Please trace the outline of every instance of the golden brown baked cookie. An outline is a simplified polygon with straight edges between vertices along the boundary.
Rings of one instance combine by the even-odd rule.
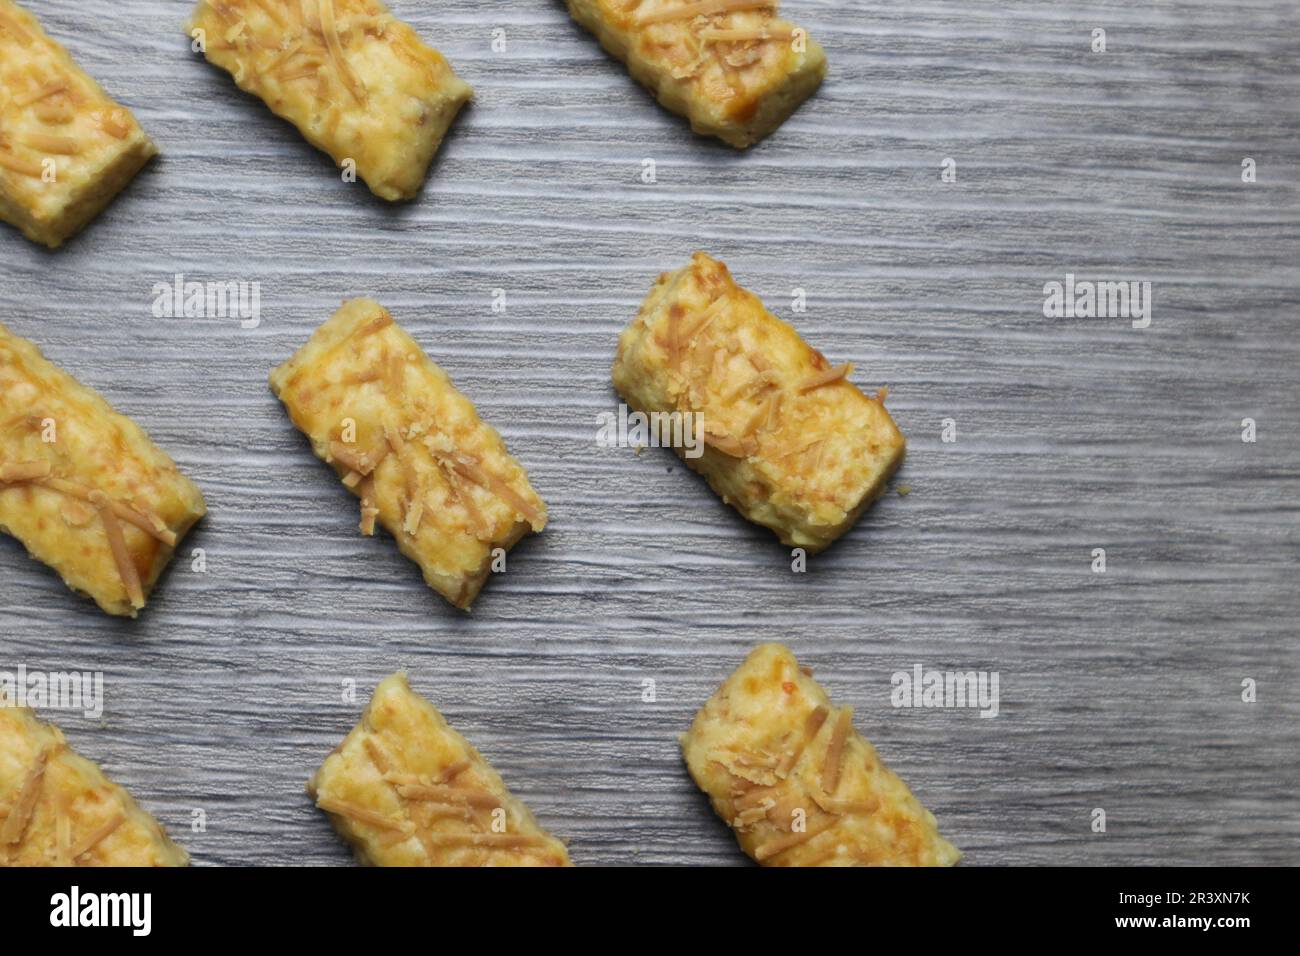
[[[134,617],[142,607],[179,541],[206,510],[200,491],[134,422],[113,410],[104,399],[49,362],[32,343],[0,326],[0,529],[19,539],[33,556],[57,571],[72,590],[89,595],[107,613]]]
[[[541,828],[525,805],[510,794],[500,776],[468,742],[448,724],[434,706],[411,690],[403,673],[397,673],[380,682],[358,726],[333,751],[308,783],[308,791],[364,864],[386,866],[571,866],[564,844]]]
[[[439,52],[426,45],[409,25],[393,16],[380,0],[201,0],[186,27],[209,61],[231,73],[240,88],[261,98],[273,112],[294,124],[311,144],[330,155],[337,164],[355,163],[355,171],[377,196],[390,201],[414,198],[455,116],[474,93]]]
[[[790,649],[776,643],[757,646],[702,708],[681,741],[685,761],[698,786],[708,795],[714,809],[734,830],[743,851],[760,863],[773,866],[952,865],[960,859],[960,853],[939,834],[934,816],[918,802],[904,783],[881,762],[873,746],[853,728],[851,709],[836,707],[810,673],[800,668]]]
[[[783,543],[815,553],[843,534],[881,493],[904,456],[905,440],[883,405],[884,392],[870,398],[849,382],[850,365],[832,366],[821,353],[808,346],[793,328],[771,314],[757,297],[736,285],[725,265],[698,251],[688,266],[659,277],[636,318],[620,336],[612,380],[629,405],[641,412],[702,415],[705,450],[699,458],[682,455],[688,466],[704,475],[713,489],[749,520],[773,529]]]
[[[378,303],[367,298],[347,301],[294,356],[271,373],[271,388],[285,405],[294,424],[309,437],[316,454],[334,467],[346,486],[361,499],[361,532],[372,535],[377,522],[392,534],[403,554],[419,565],[427,583],[458,608],[469,609],[491,571],[495,552],[498,559],[528,531],[540,532],[546,524],[546,507],[531,486],[525,470],[509,453],[499,433],[480,419],[473,405]]]
[[[19,228],[30,240],[55,248],[76,233],[109,204],[158,150],[128,109],[110,98],[75,62],[61,45],[47,36],[36,18],[10,0],[0,0],[0,219]]]
[[[610,54],[627,64],[632,76],[649,89],[665,108],[687,117],[696,133],[715,136],[737,148],[749,147],[774,131],[818,88],[826,73],[826,60],[822,47],[803,30],[777,16],[777,0],[567,0],[573,18],[593,33]]]
[[[189,863],[186,852],[170,840],[155,819],[141,809],[124,789],[107,779],[97,766],[71,750],[59,729],[37,720],[31,710],[0,704],[0,866],[183,866]]]

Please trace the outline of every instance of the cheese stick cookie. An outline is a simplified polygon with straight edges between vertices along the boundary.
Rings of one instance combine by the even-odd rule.
[[[359,298],[345,303],[290,360],[271,372],[271,388],[285,405],[294,424],[310,438],[315,454],[334,467],[346,486],[361,499],[361,532],[370,536],[377,521],[394,536],[402,553],[419,565],[426,582],[459,609],[470,607],[492,569],[493,550],[507,550],[529,531],[540,532],[546,524],[545,505],[534,491],[522,466],[510,455],[499,433],[480,419],[473,405],[377,302]]]
[[[644,413],[690,413],[702,416],[705,448],[699,458],[677,453],[747,519],[772,529],[783,543],[817,553],[845,532],[879,495],[904,456],[904,439],[879,398],[867,396],[848,381],[851,365],[833,366],[790,327],[767,311],[757,297],[736,285],[725,265],[698,251],[686,268],[661,275],[634,320],[620,336],[612,380],[629,405]]]
[[[142,607],[179,540],[206,511],[200,491],[133,421],[114,411],[100,396],[49,362],[33,344],[0,325],[0,529],[21,540],[33,557],[54,569],[74,591],[88,595],[108,614],[134,617]]]
[[[826,60],[822,47],[802,30],[776,16],[777,0],[567,0],[572,17],[596,36],[609,53],[626,64],[633,77],[649,89],[664,107],[688,118],[694,132],[718,137],[733,147],[746,148],[770,134],[816,90],[826,74]]]
[[[361,864],[383,866],[571,866],[565,845],[540,827],[524,803],[512,796],[497,773],[464,737],[451,728],[435,707],[411,690],[403,672],[381,681],[359,723],[327,758],[306,787],[319,808],[327,812],[335,828],[353,847]]]
[[[731,825],[743,850],[759,863],[772,866],[908,866],[953,865],[961,854],[938,834],[936,819],[880,760],[871,744],[853,729],[850,708],[836,708],[808,670],[801,669],[789,649],[776,643],[757,646],[702,708],[680,743],[689,771],[720,817]]]
[[[0,219],[19,228],[30,240],[55,248],[76,233],[109,204],[158,150],[128,109],[111,99],[74,61],[62,46],[46,35],[36,18],[9,0],[0,0]]]
[[[154,818],[142,810],[124,789],[107,779],[96,765],[71,750],[59,729],[37,720],[30,709],[0,704],[0,866],[184,866],[189,863],[186,852],[171,841]]]
[[[274,113],[294,124],[311,144],[330,155],[339,166],[355,162],[355,171],[377,196],[389,201],[412,199],[419,191],[429,166],[456,114],[474,93],[440,53],[426,45],[409,25],[393,16],[380,0],[201,0],[186,27],[209,61],[231,73],[240,88],[261,98]]]

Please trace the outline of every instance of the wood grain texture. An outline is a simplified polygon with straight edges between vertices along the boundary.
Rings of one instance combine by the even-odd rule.
[[[82,236],[54,255],[0,230],[2,320],[142,424],[204,490],[211,513],[186,543],[207,550],[206,575],[179,560],[137,622],[108,620],[7,539],[0,541],[0,667],[104,670],[108,705],[103,722],[51,713],[76,745],[159,816],[200,864],[347,864],[349,855],[302,792],[306,778],[355,721],[374,683],[399,667],[496,766],[580,864],[745,862],[684,771],[675,741],[699,705],[756,641],[788,641],[922,800],[971,864],[1300,863],[1300,706],[1296,703],[1300,482],[1300,77],[1300,4],[1278,0],[1141,4],[787,0],[782,9],[824,43],[832,68],[826,85],[776,136],[744,155],[698,137],[652,102],[554,2],[393,4],[477,89],[418,202],[394,209],[339,179],[329,160],[189,50],[181,29],[189,3],[30,0],[30,7],[110,93],[131,106],[165,154]],[[704,247],[867,389],[884,384],[911,451],[893,492],[801,576],[772,536],[739,520],[667,452],[596,448],[596,415],[618,404],[608,380],[614,342],[659,271],[679,266]],[[360,537],[354,500],[310,451],[268,391],[266,377],[345,296],[378,297],[501,431],[551,508],[552,526],[516,549],[469,617],[442,603],[385,536]],[[1044,319],[1043,284],[1066,275],[1152,281],[1153,324],[1140,331],[1121,319]],[[1000,672],[1001,714],[891,708],[890,674],[915,665]],[[151,286],[174,276],[260,282],[263,322],[153,318]],[[1092,808],[1107,809],[1108,833],[1089,832]],[[1092,548],[1107,548],[1108,573],[1090,572]],[[1258,680],[1259,703],[1240,702],[1244,677]],[[1257,160],[1258,183],[1241,183],[1242,157]],[[1092,28],[1107,29],[1107,53],[1090,52]],[[807,290],[807,314],[791,314],[793,288]],[[1240,441],[1244,417],[1258,421],[1258,442]],[[957,421],[958,442],[940,442],[942,419]],[[944,158],[957,160],[958,182],[939,181]],[[645,158],[656,160],[657,184],[640,182]],[[491,311],[492,289],[506,289],[507,311]],[[657,703],[641,702],[644,679],[656,680]],[[206,812],[207,832],[190,832],[192,811]],[[340,699],[344,680],[358,682],[358,702]]]

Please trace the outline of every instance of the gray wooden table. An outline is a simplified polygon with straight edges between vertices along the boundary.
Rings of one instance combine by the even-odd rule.
[[[108,704],[102,721],[51,713],[73,742],[155,811],[200,864],[345,864],[350,857],[303,793],[303,782],[360,713],[340,692],[353,679],[364,701],[376,680],[402,666],[584,864],[744,862],[681,766],[676,740],[697,707],[754,642],[788,641],[926,804],[971,864],[1297,863],[1300,426],[1300,77],[1300,4],[1275,0],[1135,4],[788,0],[784,10],[826,45],[832,69],[823,90],[772,139],[744,155],[698,137],[652,102],[553,1],[396,0],[393,5],[478,89],[418,202],[395,209],[340,181],[330,162],[190,51],[180,29],[189,4],[153,0],[29,0],[50,31],[154,134],[164,153],[89,231],[54,255],[0,229],[0,316],[146,428],[204,490],[211,513],[185,544],[206,549],[206,574],[179,560],[138,621],[109,620],[6,539],[0,542],[0,667],[103,670]],[[595,416],[618,405],[607,374],[616,338],[658,272],[681,265],[694,248],[707,249],[867,389],[884,384],[911,451],[894,492],[801,576],[769,533],[740,521],[667,452],[597,448]],[[469,617],[441,602],[385,536],[359,537],[355,501],[312,455],[266,387],[266,377],[345,296],[380,298],[503,433],[552,510],[550,528],[517,548]],[[1000,673],[1001,713],[891,707],[890,674],[915,666]],[[1043,317],[1044,285],[1066,277],[1151,281],[1153,321]],[[154,318],[152,286],[175,277],[260,283],[262,322]],[[806,289],[808,312],[792,315],[793,289]],[[643,159],[656,160],[657,184],[642,183]],[[1241,701],[1244,678],[1257,681],[1258,702]],[[1258,181],[1242,183],[1242,159],[1254,159]],[[1093,548],[1106,549],[1107,572],[1093,573]],[[1107,811],[1107,833],[1089,827],[1096,807]],[[1257,442],[1242,442],[1242,419],[1256,421]],[[492,312],[493,289],[506,289],[506,312]],[[1106,30],[1106,53],[1092,52],[1094,28]]]

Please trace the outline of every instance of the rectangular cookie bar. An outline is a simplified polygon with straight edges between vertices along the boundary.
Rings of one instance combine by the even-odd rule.
[[[595,35],[610,54],[627,64],[632,76],[650,90],[664,107],[689,119],[694,132],[717,137],[737,148],[749,147],[774,131],[818,88],[826,73],[826,59],[822,47],[802,30],[777,17],[775,0],[567,0],[571,16]]]
[[[700,710],[681,742],[686,765],[698,786],[707,794],[716,813],[732,827],[743,850],[760,864],[775,866],[953,865],[961,854],[938,834],[936,819],[880,760],[871,744],[853,728],[850,708],[836,708],[808,670],[801,669],[790,649],[776,643],[757,646]]]
[[[473,90],[455,74],[443,55],[423,43],[412,27],[393,16],[380,0],[201,0],[186,27],[211,62],[231,73],[240,88],[261,98],[274,113],[294,124],[311,144],[330,155],[341,168],[350,160],[374,194],[391,201],[413,198],[419,191],[429,166],[458,111],[472,96]]]
[[[347,301],[294,356],[270,374],[271,388],[284,404],[295,426],[309,437],[316,455],[333,466],[347,487],[361,499],[361,532],[370,536],[377,521],[394,536],[402,553],[419,565],[426,582],[459,609],[469,609],[491,570],[494,549],[508,550],[528,531],[540,532],[546,524],[545,506],[530,484],[525,470],[509,453],[499,433],[480,419],[473,405],[379,303],[365,298]]]
[[[0,325],[0,529],[21,540],[32,556],[54,569],[74,591],[88,595],[109,614],[134,617],[145,602],[177,543],[206,510],[200,491],[133,421],[116,412],[104,399],[45,359],[34,345]]]
[[[97,766],[71,750],[59,729],[37,720],[31,710],[0,704],[0,866],[184,866],[189,863],[186,852],[170,840],[154,818],[142,810],[125,790],[105,777]]]
[[[158,150],[128,109],[111,99],[75,62],[62,46],[46,35],[36,18],[9,0],[0,0],[0,219],[19,228],[27,238],[54,248],[76,233],[109,204]]]
[[[540,827],[526,806],[510,794],[501,778],[468,741],[451,727],[435,707],[411,690],[403,672],[381,681],[359,723],[329,756],[308,783],[307,790],[366,866],[571,866],[565,845]]]
[[[870,398],[848,381],[851,365],[832,366],[821,353],[809,347],[792,328],[767,311],[757,297],[736,285],[725,265],[697,251],[688,267],[661,275],[634,320],[620,336],[612,380],[629,405],[642,413],[689,413],[702,415],[704,452],[696,458],[677,453],[747,519],[772,529],[783,543],[815,554],[845,532],[879,495],[904,456],[905,442],[883,403],[883,394]]]

